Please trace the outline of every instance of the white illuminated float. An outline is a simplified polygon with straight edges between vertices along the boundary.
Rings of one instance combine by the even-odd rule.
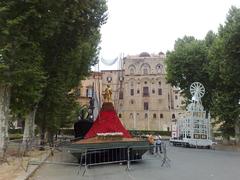
[[[169,141],[174,145],[180,145],[186,147],[204,147],[209,148],[211,147],[213,143],[211,139],[211,133],[210,114],[205,111],[203,106],[201,100],[205,93],[205,89],[203,85],[199,82],[195,82],[191,84],[190,88],[190,92],[192,96],[191,103],[187,106],[187,110],[186,115],[177,120],[177,121],[173,128],[174,130],[172,137]]]

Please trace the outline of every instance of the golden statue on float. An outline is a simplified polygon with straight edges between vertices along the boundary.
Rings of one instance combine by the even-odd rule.
[[[111,102],[112,100],[112,90],[108,84],[107,87],[105,89],[103,94],[104,102]]]

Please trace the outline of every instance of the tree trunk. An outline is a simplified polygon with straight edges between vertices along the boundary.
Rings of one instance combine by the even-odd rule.
[[[228,136],[223,136],[223,144],[227,145],[228,144],[230,143],[230,137]]]
[[[35,106],[33,110],[28,114],[25,120],[25,124],[24,131],[23,140],[22,145],[23,143],[24,152],[29,150],[29,148],[32,144],[34,137],[34,133],[35,129],[34,127],[35,121],[35,117],[37,109],[37,106]]]
[[[22,140],[23,149],[24,155],[25,153],[29,148],[29,143],[31,138],[30,135],[31,121],[30,117],[30,113],[26,116],[25,120],[24,127],[23,142]]]
[[[8,139],[8,128],[9,114],[10,108],[9,110],[10,100],[10,86],[6,85],[0,85],[0,158],[2,159],[4,158],[7,147]]]
[[[54,146],[54,134],[52,132],[48,132],[47,135],[49,146],[52,147]]]
[[[44,149],[45,143],[45,137],[46,131],[44,127],[41,128],[40,139],[40,150],[44,150],[45,148]]]
[[[240,144],[240,118],[238,118],[235,123],[235,142],[236,144]]]

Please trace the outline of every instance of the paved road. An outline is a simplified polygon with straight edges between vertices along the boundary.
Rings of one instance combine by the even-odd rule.
[[[173,179],[182,180],[236,180],[240,179],[240,152],[223,151],[200,149],[195,149],[176,147],[169,146],[168,149],[168,155],[171,160],[171,167],[161,167],[161,162],[159,159],[151,160],[146,160],[131,166],[133,168],[129,171],[126,171],[126,165],[120,165],[120,164],[101,166],[91,167],[84,176],[77,174],[79,168],[75,166],[59,165],[54,165],[46,164],[39,169],[31,179],[32,180],[73,180],[77,179],[86,180],[161,180],[175,180]],[[58,160],[72,162],[77,160],[69,154],[59,154],[58,152],[52,160],[56,161],[56,157]]]

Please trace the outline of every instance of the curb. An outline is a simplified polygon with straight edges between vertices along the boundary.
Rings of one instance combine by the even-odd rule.
[[[240,152],[240,148],[238,147],[215,147],[214,150],[223,151],[236,152],[240,153],[238,152]]]

